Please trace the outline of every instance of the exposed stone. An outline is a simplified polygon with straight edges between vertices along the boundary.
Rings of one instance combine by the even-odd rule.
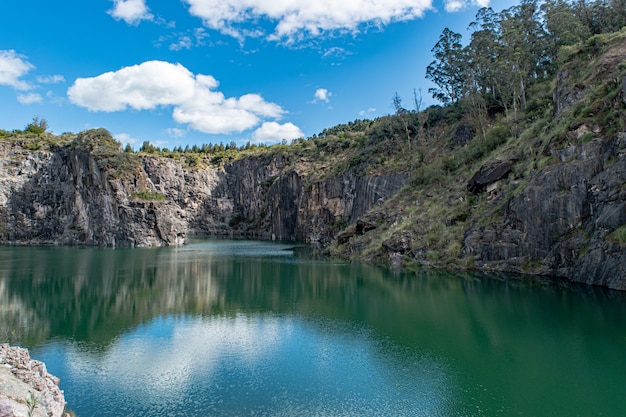
[[[391,253],[395,253],[403,255],[409,253],[411,250],[412,241],[412,237],[410,233],[406,232],[395,234],[390,238],[382,242],[382,246],[384,250]]]
[[[59,387],[60,380],[47,372],[45,364],[39,361],[31,359],[27,350],[17,347],[12,347],[7,344],[0,344],[0,416],[33,417],[63,417],[66,404],[63,392]]]
[[[361,219],[359,219],[358,221],[357,219],[355,231],[357,235],[361,235],[377,228],[378,227],[375,223]]]
[[[474,130],[471,126],[467,125],[459,125],[455,130],[453,137],[453,142],[455,146],[462,146],[470,142],[474,137]]]
[[[494,183],[508,176],[511,171],[515,161],[511,159],[505,160],[498,160],[491,161],[482,166],[476,174],[469,180],[467,188],[472,194],[479,194],[486,191],[489,185]]]
[[[562,161],[538,172],[520,192],[509,199],[504,206],[503,219],[493,223],[489,226],[471,227],[467,230],[463,245],[463,254],[474,258],[479,268],[504,271],[533,273],[563,277],[576,282],[605,286],[615,289],[626,290],[626,252],[623,246],[609,239],[609,234],[626,223],[626,190],[623,185],[626,180],[626,158],[618,158],[620,135],[612,140],[594,140],[587,144],[568,147],[554,152],[556,159]],[[611,163],[604,163],[612,158],[616,160]]]

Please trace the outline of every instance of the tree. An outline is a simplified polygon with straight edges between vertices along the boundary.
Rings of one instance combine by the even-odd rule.
[[[426,74],[426,78],[430,80],[437,85],[437,88],[429,88],[429,92],[437,99],[445,104],[455,103],[464,95],[464,87],[466,67],[466,59],[465,52],[461,44],[461,35],[452,31],[448,28],[445,28],[440,36],[438,41],[431,51],[434,53],[435,60],[427,67]]]
[[[396,92],[393,97],[392,101],[396,116],[400,119],[403,125],[407,139],[408,149],[409,153],[411,150],[411,141],[409,127],[409,113],[402,105],[402,101],[398,93]]]
[[[418,90],[414,89],[413,91],[415,111],[417,115],[418,123],[418,141],[425,142],[424,126],[427,120],[428,116],[426,112],[423,107],[423,100],[422,96],[421,89]]]
[[[556,71],[558,50],[565,45],[570,45],[581,41],[585,39],[589,36],[589,30],[576,14],[574,8],[564,0],[546,0],[541,9],[544,15],[544,22],[545,30],[548,41],[548,49],[547,53],[551,64],[551,68],[552,72]]]
[[[48,127],[48,123],[47,123],[46,119],[42,118],[41,119],[36,115],[29,124],[25,128],[25,132],[36,134],[38,135],[43,134],[47,131]]]

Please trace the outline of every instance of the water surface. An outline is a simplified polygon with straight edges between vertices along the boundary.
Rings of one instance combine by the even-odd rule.
[[[68,405],[79,416],[205,416],[210,415],[317,416],[494,416],[626,416],[626,296],[622,293],[549,281],[541,282],[511,277],[435,272],[404,274],[370,266],[314,260],[292,245],[272,242],[202,240],[177,248],[129,249],[0,247],[0,339],[30,347],[32,357],[45,361],[50,372],[60,377]]]

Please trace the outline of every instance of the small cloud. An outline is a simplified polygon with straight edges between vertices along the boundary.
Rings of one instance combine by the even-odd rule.
[[[170,43],[168,49],[174,51],[179,51],[185,49],[189,50],[194,47],[206,46],[206,40],[209,36],[204,28],[195,28],[197,29],[163,35],[153,44],[157,47],[162,47],[164,43]]]
[[[63,97],[56,96],[54,92],[50,90],[48,90],[45,95],[48,101],[52,103],[52,104],[61,105],[66,101]]]
[[[345,49],[341,47],[332,47],[326,50],[325,50],[323,54],[322,53],[322,58],[326,59],[341,60],[345,59],[348,56],[352,55],[352,52],[348,51]]]
[[[362,110],[359,112],[359,116],[362,117],[367,117],[371,116],[375,111],[376,113],[376,108],[371,107],[366,110]]]
[[[183,49],[191,49],[192,45],[192,41],[190,37],[188,36],[181,36],[176,43],[174,43],[170,44],[169,49],[175,51],[179,51]]]
[[[187,132],[185,129],[175,128],[167,128],[166,131],[167,135],[173,138],[179,139],[185,136]]]
[[[13,50],[0,50],[0,85],[5,85],[10,86],[18,90],[28,90],[34,87],[26,81],[20,80],[23,76],[35,67],[27,61],[25,57],[17,53]]]
[[[22,104],[28,105],[30,104],[41,103],[42,101],[42,96],[36,93],[29,93],[27,94],[21,94],[17,96],[18,101]]]
[[[444,7],[446,11],[452,13],[452,12],[456,12],[462,9],[466,6],[464,0],[446,0],[445,3]]]
[[[252,135],[253,141],[257,143],[272,142],[277,142],[283,140],[290,140],[299,138],[304,136],[304,133],[297,126],[290,122],[284,124],[280,124],[276,122],[264,122]]]
[[[124,20],[127,24],[136,25],[143,20],[153,20],[154,16],[150,13],[148,8],[145,3],[145,0],[113,0],[114,4],[112,9],[107,12],[114,18],[117,20]]]
[[[38,83],[43,84],[56,84],[60,83],[65,82],[65,78],[61,75],[51,75],[47,76],[38,76],[36,79]]]
[[[131,135],[127,133],[116,133],[118,134],[113,134],[114,139],[115,139],[124,145],[127,144],[131,145],[134,149],[137,149],[142,141],[139,139],[135,138]]]
[[[488,7],[490,3],[490,0],[444,0],[444,7],[447,12],[452,13],[457,12],[466,8],[470,6]]]
[[[314,95],[314,99],[313,102],[315,103],[319,101],[323,101],[327,103],[328,103],[332,94],[331,92],[324,88],[319,88],[315,91]]]

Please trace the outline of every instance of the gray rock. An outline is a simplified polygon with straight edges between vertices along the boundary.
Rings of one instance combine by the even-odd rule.
[[[470,192],[474,194],[478,194],[487,190],[488,185],[496,182],[508,176],[511,171],[515,161],[511,159],[507,160],[500,160],[498,159],[487,163],[480,168],[469,181],[467,187]]]
[[[31,359],[27,350],[17,347],[12,347],[7,344],[0,344],[0,416],[24,416],[31,415],[35,417],[63,417],[66,404],[63,392],[59,387],[59,379],[48,373],[45,364],[39,361]]]

